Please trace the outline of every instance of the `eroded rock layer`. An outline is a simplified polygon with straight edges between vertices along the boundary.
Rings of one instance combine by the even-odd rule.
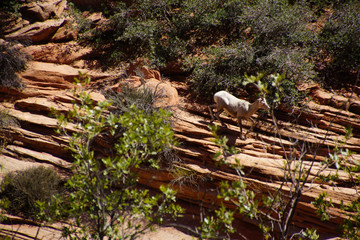
[[[40,12],[36,15],[38,19],[7,31],[6,40],[31,38],[33,44],[23,49],[33,56],[34,61],[30,62],[26,71],[20,75],[26,86],[23,90],[0,89],[0,109],[17,119],[17,122],[2,129],[0,134],[6,145],[0,154],[1,174],[36,165],[44,165],[56,168],[60,171],[67,171],[71,166],[72,159],[71,154],[67,149],[69,138],[54,133],[58,123],[52,112],[54,110],[65,112],[69,111],[75,99],[72,92],[74,78],[79,76],[79,72],[90,77],[92,81],[87,90],[92,92],[92,98],[97,102],[105,99],[100,90],[111,89],[118,92],[125,82],[136,87],[145,85],[150,88],[162,91],[162,96],[158,102],[158,106],[170,107],[174,114],[174,130],[180,144],[176,149],[181,160],[179,166],[192,173],[188,178],[163,170],[139,170],[142,184],[156,189],[163,184],[170,184],[177,189],[179,198],[189,203],[210,206],[220,203],[216,196],[218,182],[237,180],[239,176],[231,165],[220,165],[213,156],[219,149],[213,141],[214,137],[208,127],[210,118],[206,105],[193,102],[186,94],[186,85],[181,82],[171,82],[161,79],[160,73],[144,66],[138,69],[142,74],[137,74],[134,70],[111,72],[102,72],[88,69],[86,64],[92,52],[91,48],[83,48],[73,41],[75,37],[66,31],[67,20],[60,17],[64,8],[61,0],[53,1],[54,6],[47,6],[51,14],[56,14],[56,19],[47,19],[47,13]],[[224,121],[229,125],[228,129],[220,128],[219,134],[228,138],[228,144],[236,147],[239,153],[228,157],[225,161],[230,164],[239,162],[243,167],[245,181],[252,190],[259,193],[270,193],[275,191],[281,186],[285,193],[293,190],[283,171],[286,162],[294,159],[309,170],[310,178],[306,186],[312,186],[302,194],[294,218],[294,228],[314,227],[325,236],[339,236],[338,227],[346,217],[340,206],[341,201],[348,203],[358,198],[357,188],[353,183],[353,177],[344,171],[333,168],[323,169],[324,163],[337,147],[353,151],[349,161],[355,163],[360,160],[360,101],[358,96],[360,89],[355,86],[349,91],[334,93],[327,92],[316,85],[309,85],[298,89],[308,92],[308,101],[304,102],[302,107],[288,108],[281,106],[272,113],[261,117],[255,116],[256,124],[251,132],[251,121],[244,122],[246,140],[239,140],[235,119],[223,116]],[[330,210],[333,217],[328,221],[322,222],[311,203],[321,192],[326,192],[334,205]],[[331,183],[325,183],[310,176],[317,176],[320,169],[324,175],[337,172],[339,178]],[[352,127],[352,137],[345,141],[347,127]],[[34,11],[40,7],[34,5],[22,10],[29,12]],[[67,125],[68,131],[76,131],[73,125]],[[240,221],[248,221],[239,216]]]

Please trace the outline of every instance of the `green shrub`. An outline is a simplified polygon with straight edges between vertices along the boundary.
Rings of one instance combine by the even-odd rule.
[[[304,94],[298,91],[296,87],[294,82],[288,79],[285,75],[276,74],[272,74],[267,76],[261,77],[260,86],[264,86],[264,91],[267,97],[266,98],[268,103],[274,110],[279,104],[283,104],[288,107],[291,107],[299,104],[300,101],[304,99]]]
[[[72,23],[71,28],[75,28],[78,32],[80,37],[79,39],[80,41],[93,33],[94,30],[92,29],[91,28],[92,21],[83,16],[83,14],[80,9],[76,7],[74,3],[70,2],[68,2],[67,7],[68,5],[68,9],[67,14],[73,19],[75,24],[73,24]]]
[[[19,124],[19,123],[15,117],[10,116],[6,110],[0,110],[0,130],[5,127],[14,126],[18,126]]]
[[[150,116],[159,114],[160,108],[153,105],[158,100],[162,93],[158,91],[153,92],[153,90],[149,88],[143,87],[135,88],[127,84],[122,84],[118,92],[110,91],[105,92],[106,99],[112,102],[111,112],[117,115],[121,115],[132,110],[134,107],[139,110]],[[179,157],[177,156],[176,152],[173,148],[168,146],[164,146],[164,149],[159,152],[158,154],[163,164],[164,164],[171,168],[174,162],[179,161]],[[163,124],[166,125],[171,124],[170,118],[163,118]],[[120,127],[115,131],[120,132],[125,131]]]
[[[16,0],[7,0],[2,3],[2,6],[0,6],[0,10],[3,10],[8,13],[19,14],[19,11],[21,4],[22,3]]]
[[[359,19],[360,5],[359,1],[349,1],[337,7],[328,20],[323,29],[319,37],[320,39],[320,48],[325,50],[324,58],[330,57],[330,62],[324,72],[325,74],[326,81],[330,81],[329,83],[333,82],[335,76],[335,81],[343,81],[354,71],[358,70],[360,63],[360,23]]]
[[[130,61],[139,57],[147,57],[152,63],[159,67],[164,66],[173,60],[183,60],[187,57],[206,55],[203,63],[207,61],[207,53],[211,47],[219,49],[226,58],[231,60],[232,56],[226,56],[227,52],[231,53],[237,47],[246,49],[239,49],[237,54],[242,53],[244,58],[250,55],[250,59],[243,59],[238,72],[252,66],[248,74],[254,74],[259,71],[270,73],[277,72],[283,72],[293,79],[313,78],[312,66],[308,60],[314,34],[308,29],[308,24],[313,18],[313,14],[307,4],[289,4],[286,0],[268,1],[243,1],[237,0],[217,1],[180,1],[162,0],[160,1],[142,1],[129,4],[120,3],[110,16],[110,22],[103,26],[89,39],[102,49],[107,48],[112,55],[111,61],[116,62],[123,60]],[[212,70],[216,73],[222,71],[228,75],[232,74],[234,66],[226,66],[226,61],[220,61],[219,64],[224,66],[205,67],[207,71]],[[203,73],[198,72],[193,75],[198,79],[198,75]],[[200,81],[206,82],[207,78]],[[201,68],[205,65],[201,63]]]
[[[326,9],[329,9],[335,6],[337,6],[342,3],[340,2],[345,2],[347,1],[339,0],[301,0],[303,1],[299,1],[303,4],[308,4],[314,11],[318,16],[321,16],[322,12],[323,14]],[[300,2],[297,0],[288,0],[290,4],[297,4]]]
[[[331,76],[343,79],[342,72],[353,73],[359,64],[358,55],[359,22],[357,20],[358,4],[355,0],[350,2],[322,0],[282,0],[266,1],[258,0],[196,1],[151,0],[121,3],[105,11],[110,19],[85,38],[103,53],[103,58],[108,66],[124,61],[132,61],[139,57],[147,58],[150,64],[160,68],[168,66],[174,62],[182,64],[192,84],[190,90],[194,95],[209,97],[216,91],[222,89],[232,90],[241,86],[245,74],[254,75],[260,72],[267,76],[276,73],[286,74],[289,95],[297,81],[319,80],[319,69],[324,69],[320,77],[325,78]],[[335,11],[319,36],[318,22],[324,20],[329,8]],[[324,60],[319,63],[320,58],[331,59],[330,65]],[[163,68],[166,75],[169,68]]]
[[[15,89],[21,89],[23,86],[23,84],[17,73],[26,70],[26,64],[29,58],[26,54],[22,53],[18,48],[13,46],[13,44],[5,42],[0,42],[0,87],[10,88]]]
[[[300,4],[289,5],[283,0],[275,1],[254,1],[254,4],[248,6],[243,10],[243,14],[238,19],[249,28],[249,37],[253,39],[251,43],[252,47],[255,51],[253,65],[257,72],[263,72],[267,74],[271,74],[275,72],[284,73],[293,81],[300,80],[305,80],[314,77],[313,72],[314,65],[311,62],[311,51],[315,37],[315,34],[309,29],[308,25],[313,19],[313,12],[306,5]]]
[[[111,102],[98,102],[95,106],[88,93],[81,93],[77,94],[82,104],[74,104],[68,115],[58,115],[60,133],[69,134],[63,127],[69,121],[74,122],[78,131],[72,133],[69,145],[74,154],[73,174],[66,184],[72,192],[59,202],[69,203],[66,209],[57,209],[73,219],[74,225],[64,228],[63,235],[77,239],[135,239],[155,223],[161,223],[166,215],[176,217],[183,210],[175,204],[175,191],[167,187],[160,186],[161,194],[151,194],[147,189],[138,186],[139,180],[138,169],[160,168],[161,162],[158,154],[166,148],[171,148],[175,142],[174,135],[169,124],[164,124],[165,119],[169,118],[170,114],[166,111],[161,109],[150,114],[138,109],[133,104],[127,111],[120,115],[109,113]],[[95,151],[93,144],[94,139],[106,133],[109,139],[116,139],[113,147],[109,147],[107,156],[99,156]],[[118,128],[122,128],[119,134]]]
[[[8,199],[8,205],[6,209],[8,213],[36,220],[40,210],[38,202],[42,202],[46,204],[46,206],[50,206],[52,203],[53,196],[61,191],[61,178],[53,169],[41,166],[39,167],[34,167],[23,170],[8,173],[4,179],[3,186],[3,190],[0,197]]]
[[[121,61],[130,61],[147,54],[152,51],[154,45],[154,41],[159,39],[157,33],[161,30],[161,25],[157,25],[157,21],[155,21],[154,17],[158,12],[159,8],[154,5],[152,9],[147,7],[153,1],[139,1],[141,2],[127,5],[124,3],[119,3],[115,8],[111,10],[110,21],[101,26],[91,35],[84,39],[85,40],[91,43],[101,52],[109,53],[102,59],[104,63],[113,65],[118,63]],[[159,23],[162,20],[158,19]]]
[[[236,0],[230,0],[226,2],[218,0],[214,1],[194,1],[190,0],[184,1],[160,0],[162,1],[140,1],[127,4],[123,3],[119,3],[116,8],[111,9],[110,22],[103,25],[90,37],[86,40],[95,44],[98,49],[102,51],[106,49],[110,51],[112,64],[116,63],[121,60],[130,61],[140,56],[149,58],[151,62],[159,67],[163,66],[172,61],[179,59],[183,59],[187,55],[194,52],[211,43],[215,43],[227,37],[227,32],[233,32],[238,29],[238,25],[234,20],[237,11],[240,11],[244,1]],[[231,34],[231,37],[236,36],[236,34]]]
[[[191,91],[201,95],[201,97],[209,97],[217,91],[225,89],[231,91],[239,87],[244,79],[244,72],[252,73],[252,65],[254,55],[254,51],[251,46],[247,46],[242,43],[237,43],[230,46],[210,47],[205,49],[202,56],[198,58],[189,58],[187,63],[189,68],[192,68],[192,74],[189,79],[191,84]]]
[[[218,90],[226,89],[230,91],[242,86],[245,80],[245,74],[255,75],[259,72],[269,75],[277,72],[285,74],[288,80],[286,86],[287,91],[282,92],[285,94],[290,94],[283,97],[290,99],[295,89],[295,81],[313,79],[317,76],[314,70],[314,65],[311,60],[311,50],[314,45],[315,34],[308,29],[308,24],[311,20],[313,15],[311,10],[305,5],[297,4],[291,5],[283,1],[279,0],[277,1],[255,1],[247,4],[235,14],[233,14],[238,27],[243,33],[237,31],[238,38],[232,37],[231,44],[216,45],[204,49],[198,58],[190,57],[186,60],[187,68],[193,72],[189,78],[192,85],[191,90],[198,95],[208,97]]]

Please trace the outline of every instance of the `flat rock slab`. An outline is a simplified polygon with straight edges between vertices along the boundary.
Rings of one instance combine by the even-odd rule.
[[[6,174],[10,172],[24,170],[33,167],[38,167],[43,165],[43,164],[35,162],[31,162],[23,161],[4,155],[0,155],[0,164],[2,168],[0,172],[0,176],[1,178],[5,176]]]
[[[56,32],[63,23],[64,23],[65,19],[53,19],[43,22],[36,22],[18,30],[18,31],[9,34],[5,36],[5,39],[10,40],[30,40],[33,42],[40,42],[45,41],[51,38],[51,35]]]
[[[70,84],[74,82],[74,78],[79,78],[80,73],[86,76],[88,76],[93,80],[105,78],[110,76],[106,73],[101,73],[93,71],[86,69],[81,69],[72,67],[68,65],[49,63],[32,61],[28,63],[28,69],[20,75],[24,78],[37,81],[44,82],[61,83]]]

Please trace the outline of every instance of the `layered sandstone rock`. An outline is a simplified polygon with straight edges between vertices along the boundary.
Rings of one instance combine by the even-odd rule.
[[[46,41],[50,39],[52,34],[53,34],[64,24],[65,20],[66,19],[51,19],[53,20],[48,20],[44,22],[36,22],[18,30],[5,36],[5,39],[13,41],[16,40],[29,40],[35,43],[42,42]]]
[[[22,13],[23,18],[27,19],[33,22],[41,21],[45,21],[49,19],[51,17],[60,17],[64,10],[66,6],[66,1],[62,0],[42,0],[40,1],[30,2],[22,5],[20,8],[20,12]]]
[[[6,39],[32,39],[33,44],[23,49],[32,56],[34,61],[30,62],[26,71],[20,74],[27,88],[20,90],[0,89],[0,109],[15,117],[19,123],[1,130],[0,135],[7,143],[0,156],[3,173],[32,166],[45,165],[65,172],[71,167],[72,157],[67,147],[70,138],[55,133],[58,122],[52,113],[53,109],[62,112],[68,112],[76,99],[72,93],[74,77],[79,78],[79,72],[91,78],[91,84],[85,88],[91,92],[94,101],[102,101],[106,98],[101,94],[102,90],[121,91],[121,84],[128,84],[135,87],[148,87],[161,96],[156,104],[163,107],[170,107],[174,114],[174,130],[180,144],[176,149],[181,161],[178,166],[191,172],[195,178],[188,183],[184,176],[177,175],[166,170],[156,170],[140,169],[141,183],[155,189],[164,184],[169,184],[177,189],[179,198],[189,203],[202,204],[209,207],[220,203],[216,196],[219,181],[240,179],[235,170],[230,165],[221,165],[213,156],[219,149],[213,142],[214,138],[208,127],[210,117],[206,106],[198,104],[187,97],[185,83],[168,81],[161,78],[160,72],[148,68],[145,62],[136,63],[130,66],[126,72],[102,72],[85,68],[76,68],[77,63],[92,55],[92,48],[84,48],[73,41],[77,36],[70,37],[66,33],[66,19],[48,19],[42,15],[43,22],[27,23],[15,28],[6,35]],[[292,108],[280,107],[274,112],[274,116],[267,115],[257,119],[252,133],[250,120],[243,123],[247,140],[237,138],[239,130],[235,120],[224,115],[223,119],[229,125],[229,129],[220,129],[219,134],[228,138],[228,144],[236,147],[241,152],[228,158],[227,163],[240,162],[244,170],[246,183],[254,191],[265,193],[275,191],[281,186],[284,179],[284,163],[291,158],[300,160],[309,171],[310,176],[315,176],[337,146],[353,151],[350,161],[356,162],[360,160],[360,101],[358,95],[360,90],[354,86],[354,90],[341,93],[330,93],[314,85],[298,89],[311,93],[309,99],[304,103],[302,108],[296,107]],[[315,180],[308,184],[312,187],[301,196],[294,220],[294,226],[299,228],[308,227],[317,228],[322,236],[338,236],[337,227],[346,217],[339,206],[341,201],[348,203],[356,199],[358,194],[349,174],[340,170],[338,179],[330,184]],[[321,222],[311,203],[322,192],[326,192],[332,199],[334,206],[330,210],[334,217],[326,222]],[[347,125],[352,127],[353,136],[345,142],[344,136]],[[316,151],[299,152],[299,146],[314,146]],[[323,169],[325,174],[335,172],[334,168]],[[101,16],[92,15],[93,22],[100,21]],[[66,127],[69,132],[77,130],[71,124]],[[291,191],[288,186],[283,188],[284,193]],[[253,222],[247,223],[241,222],[246,226],[252,226]],[[64,1],[52,1],[62,5]],[[58,34],[69,37],[55,37]],[[30,5],[27,11],[33,11]],[[236,216],[242,221],[241,216]]]
[[[260,192],[274,191],[279,187],[283,179],[284,162],[287,156],[300,157],[295,147],[298,141],[317,145],[317,154],[308,153],[301,156],[306,166],[313,163],[310,174],[314,175],[322,167],[322,163],[328,156],[329,150],[334,149],[340,141],[344,141],[345,126],[349,124],[353,127],[353,137],[342,146],[353,151],[352,160],[360,161],[360,120],[359,115],[309,100],[306,110],[296,108],[289,110],[285,108],[275,112],[276,122],[279,129],[276,135],[272,118],[268,116],[258,121],[253,132],[249,132],[252,122],[243,123],[248,134],[246,140],[237,139],[238,131],[235,120],[224,116],[224,120],[230,125],[229,129],[221,129],[220,134],[228,137],[229,144],[237,147],[241,152],[230,157],[227,163],[234,163],[236,158],[244,168],[247,183],[250,188]],[[22,74],[27,87],[24,92],[33,94],[22,94],[17,100],[2,105],[2,109],[6,109],[10,115],[17,118],[21,125],[4,129],[2,133],[8,140],[8,144],[0,158],[5,170],[22,169],[30,159],[33,163],[64,169],[71,167],[71,156],[66,147],[69,139],[55,134],[56,120],[51,114],[52,108],[65,113],[70,109],[74,100],[71,89],[70,79],[76,76],[77,69],[67,66],[33,62],[27,71]],[[174,110],[175,116],[174,129],[181,144],[176,150],[183,161],[183,167],[207,179],[214,179],[195,183],[197,187],[177,183],[179,177],[164,170],[140,170],[141,183],[157,189],[160,185],[170,183],[177,189],[179,198],[191,202],[201,200],[206,205],[219,204],[216,194],[217,181],[234,180],[240,178],[230,166],[219,166],[213,156],[219,148],[212,142],[213,137],[207,126],[210,119],[205,107],[194,104],[183,96],[179,96],[169,82],[163,82],[154,78],[144,79],[135,75],[112,86],[113,90],[126,81],[136,87],[146,86],[163,90],[168,97],[163,99],[165,105],[178,106]],[[319,182],[312,182],[311,191],[305,192],[301,198],[294,221],[297,227],[305,227],[312,226],[318,228],[320,232],[336,234],[335,228],[345,216],[339,209],[341,200],[347,203],[356,199],[357,195],[348,173],[340,171],[336,187]],[[332,199],[335,206],[331,211],[335,217],[325,224],[316,216],[311,202],[323,191],[327,192]],[[86,71],[95,82],[105,82],[111,75]],[[94,92],[94,98],[98,101],[104,100],[101,94]],[[68,131],[77,131],[70,124]],[[324,173],[335,171],[333,169],[327,169]],[[20,166],[17,161],[23,162]]]

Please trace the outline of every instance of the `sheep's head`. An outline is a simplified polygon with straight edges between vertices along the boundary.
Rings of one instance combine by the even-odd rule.
[[[269,110],[270,108],[265,98],[264,97],[262,98],[257,99],[258,105],[260,109],[262,109]]]

